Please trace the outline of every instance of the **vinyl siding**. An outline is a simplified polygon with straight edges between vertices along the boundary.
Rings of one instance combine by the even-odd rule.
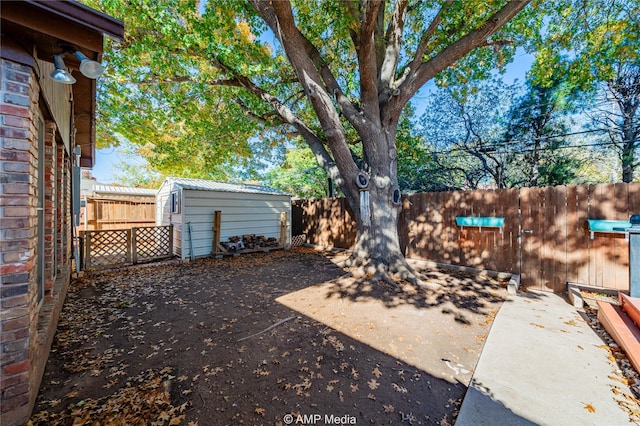
[[[184,260],[190,258],[192,248],[195,257],[205,257],[210,256],[212,249],[214,212],[219,209],[222,213],[220,242],[224,242],[233,236],[241,236],[245,234],[254,234],[280,239],[280,216],[282,212],[287,213],[287,244],[290,244],[291,222],[291,203],[289,195],[225,192],[221,191],[186,189],[163,184],[157,194],[157,224],[174,224],[174,252]],[[182,195],[181,200],[181,214],[171,214],[170,197],[172,190],[180,190]],[[190,222],[193,235],[189,235],[189,224]]]
[[[174,191],[181,191],[181,189],[165,182],[160,188],[156,195],[156,225],[160,226],[173,225],[173,254],[184,259],[182,255],[182,214],[176,214],[171,212],[171,193]],[[181,204],[181,208],[180,212],[182,212],[182,201]]]

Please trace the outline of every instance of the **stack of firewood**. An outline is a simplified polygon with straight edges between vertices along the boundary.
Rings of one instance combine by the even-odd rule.
[[[232,243],[236,243],[242,242],[245,249],[253,249],[267,247],[276,247],[279,245],[277,239],[272,237],[266,238],[265,236],[252,234],[246,234],[241,237],[239,236],[230,237],[229,240]]]

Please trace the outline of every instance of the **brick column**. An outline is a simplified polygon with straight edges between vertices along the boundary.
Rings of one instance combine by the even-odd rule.
[[[63,228],[64,202],[64,171],[63,167],[64,161],[64,144],[57,144],[55,153],[56,157],[56,185],[55,198],[63,203],[57,208],[55,220],[56,234],[56,259],[58,266],[58,268],[65,263],[64,250],[65,241],[64,240]],[[57,274],[60,271],[56,271]]]
[[[5,60],[0,61],[0,253],[0,423],[7,424],[23,421],[28,417],[30,408],[30,367],[29,348],[36,343],[37,316],[35,283],[36,217],[37,136],[36,123],[38,95],[37,81],[32,73],[31,68]]]
[[[68,155],[64,155],[64,162],[62,167],[64,171],[63,176],[63,196],[61,206],[58,208],[62,210],[62,229],[64,241],[66,241],[64,248],[64,263],[69,264],[71,260],[73,244],[72,233],[73,220],[71,208],[71,182],[72,178],[71,174],[72,166],[71,160]]]
[[[56,143],[55,138],[56,126],[54,122],[47,121],[45,125],[45,146],[44,161],[45,159],[44,174],[45,179],[44,186],[45,197],[44,208],[44,226],[45,230],[44,241],[44,246],[45,268],[44,274],[45,286],[45,297],[51,297],[56,273],[54,266],[55,237],[56,217],[56,187],[55,183],[56,179],[56,153],[55,149]]]

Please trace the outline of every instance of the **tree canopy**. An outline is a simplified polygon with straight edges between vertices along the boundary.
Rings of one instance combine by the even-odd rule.
[[[532,74],[540,86],[549,86],[558,72],[563,73],[571,91],[591,91],[604,88],[605,95],[601,96],[596,106],[589,104],[585,109],[607,133],[610,144],[620,158],[623,182],[632,182],[638,162],[637,155],[640,143],[640,2],[636,0],[561,0],[553,2],[545,2],[541,11],[547,18],[547,29],[536,37],[534,45],[537,55]]]
[[[416,282],[416,276],[401,254],[396,229],[400,199],[397,171],[398,152],[396,140],[401,113],[409,101],[428,81],[438,78],[441,84],[463,83],[489,74],[492,69],[507,62],[523,39],[533,36],[541,21],[526,1],[483,0],[479,1],[430,0],[411,3],[407,0],[385,1],[297,1],[219,0],[200,3],[179,0],[127,2],[105,0],[96,5],[123,19],[128,30],[124,43],[110,48],[105,58],[114,73],[105,83],[101,113],[107,132],[150,147],[152,164],[185,164],[206,173],[222,172],[210,158],[226,158],[226,168],[240,165],[253,138],[266,147],[275,147],[295,134],[306,142],[318,163],[341,190],[354,211],[358,235],[351,264],[386,280],[391,273]]]
[[[290,121],[303,125],[322,142],[326,138],[277,36],[257,13],[267,2],[223,1],[200,2],[176,0],[131,2],[87,0],[90,4],[124,20],[127,31],[125,43],[111,43],[104,55],[110,74],[101,83],[99,105],[99,144],[117,144],[123,136],[138,146],[153,168],[167,174],[227,179],[230,171],[256,156],[263,158],[300,131]],[[446,63],[463,53],[459,46],[448,48],[455,39],[479,37],[476,28],[502,5],[503,1],[463,2],[424,1],[411,6],[406,0],[373,6],[381,14],[369,17],[377,35],[395,38],[385,46],[380,42],[375,46],[383,96],[393,100],[386,104],[400,109],[423,83],[436,75],[444,85],[486,76],[495,66],[504,65],[515,49],[516,40],[523,40],[534,29],[521,21],[512,23],[491,39],[475,41],[482,48],[457,59],[455,68],[448,69]],[[362,113],[362,90],[357,50],[361,43],[354,32],[361,19],[356,2],[300,1],[292,4],[297,26],[324,65],[320,72],[331,76],[333,88],[340,91],[342,102],[354,113]],[[351,147],[361,143],[357,131],[343,119],[342,123]],[[406,72],[422,62],[421,71],[414,74]],[[390,22],[384,35],[384,19]],[[404,92],[402,98],[398,96],[401,85]]]

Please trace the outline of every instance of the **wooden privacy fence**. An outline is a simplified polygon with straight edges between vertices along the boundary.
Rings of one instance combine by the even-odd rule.
[[[84,231],[80,233],[83,246],[82,252],[83,256],[81,260],[82,269],[107,267],[119,265],[143,263],[173,256],[173,225],[168,226],[136,227],[129,229],[90,231]]]
[[[407,257],[481,269],[509,272],[521,275],[522,285],[537,289],[560,292],[565,291],[567,281],[591,286],[625,290],[629,288],[628,273],[629,260],[628,244],[623,234],[595,232],[592,240],[586,219],[627,220],[632,213],[640,213],[640,183],[577,186],[423,193],[404,196],[398,228],[401,246]],[[304,200],[294,202],[294,215],[302,215],[299,233],[306,233],[308,242],[319,245],[348,248],[355,242],[356,227],[346,202],[343,198],[342,199]],[[505,217],[502,228],[457,226],[455,218],[460,216],[471,217]]]
[[[128,228],[152,226],[155,224],[155,197],[139,197],[90,197],[86,199],[85,205],[81,210],[81,227],[86,228],[82,230],[116,230]]]

